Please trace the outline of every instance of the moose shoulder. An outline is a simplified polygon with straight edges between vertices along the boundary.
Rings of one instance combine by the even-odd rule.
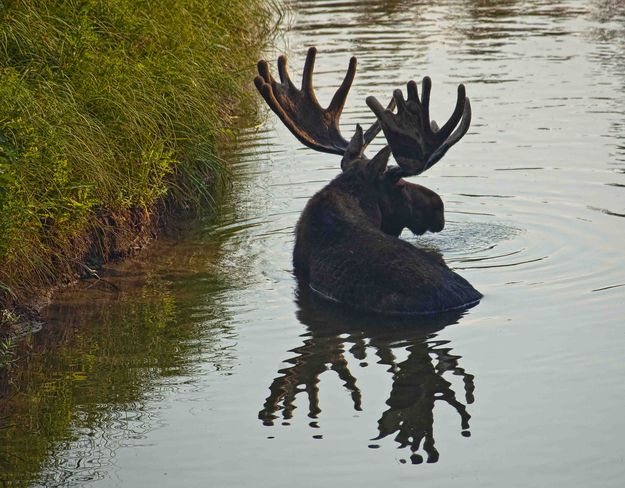
[[[301,90],[296,88],[289,77],[284,56],[278,59],[279,82],[274,80],[265,61],[260,61],[255,84],[264,99],[286,126],[301,142],[315,150],[342,155],[342,173],[309,200],[297,224],[293,262],[296,275],[302,284],[321,296],[356,309],[387,314],[426,314],[470,307],[483,297],[463,278],[448,268],[441,257],[416,247],[398,238],[404,227],[416,234],[441,231],[444,226],[444,204],[436,193],[422,186],[405,181],[404,177],[419,174],[437,162],[468,130],[471,114],[470,104],[461,84],[455,110],[448,122],[440,129],[429,117],[430,79],[424,77],[421,98],[414,82],[408,82],[408,100],[397,89],[388,108],[384,109],[374,97],[368,97],[367,103],[378,119],[365,133],[358,124],[354,135],[349,142],[342,137],[338,124],[345,101],[355,74],[356,60],[352,57],[346,77],[326,110],[318,104],[312,86],[312,77],[316,50],[311,48],[306,59]],[[364,151],[381,129],[389,143],[370,160],[365,156]],[[388,168],[391,151],[399,166]]]

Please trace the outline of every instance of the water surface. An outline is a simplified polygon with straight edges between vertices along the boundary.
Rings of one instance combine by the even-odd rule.
[[[374,119],[363,100],[369,95],[389,99],[393,89],[427,74],[433,79],[432,115],[441,121],[452,111],[456,84],[465,82],[474,113],[471,131],[431,170],[414,180],[438,192],[446,202],[447,226],[439,235],[402,236],[416,245],[435,248],[486,297],[470,311],[408,326],[358,320],[314,307],[305,291],[298,291],[291,273],[292,230],[307,199],[339,172],[339,158],[302,147],[270,112],[260,126],[241,130],[237,145],[225,153],[238,177],[216,216],[176,228],[135,259],[105,270],[102,281],[87,282],[60,295],[45,312],[50,325],[25,343],[27,359],[3,386],[0,407],[0,478],[16,485],[113,487],[118,486],[368,486],[384,483],[396,486],[622,486],[625,481],[625,387],[625,328],[625,8],[613,1],[307,1],[292,3],[276,51],[286,51],[297,79],[309,45],[319,47],[315,84],[320,101],[328,103],[352,55],[358,56],[359,69],[342,120],[343,133],[351,134],[356,123],[368,124]]]

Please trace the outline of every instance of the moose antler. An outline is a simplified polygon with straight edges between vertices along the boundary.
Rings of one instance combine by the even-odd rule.
[[[459,85],[456,105],[453,113],[448,121],[440,129],[434,120],[430,121],[429,108],[431,81],[426,75],[422,82],[422,96],[420,100],[416,82],[410,81],[407,85],[408,100],[404,100],[401,90],[395,90],[393,96],[397,105],[397,115],[388,109],[384,109],[375,97],[371,96],[367,97],[366,103],[375,114],[380,124],[395,159],[401,168],[397,176],[417,175],[429,168],[442,158],[449,148],[459,141],[468,130],[471,119],[471,110],[470,101],[466,96],[464,84]]]
[[[268,63],[264,59],[258,62],[258,75],[254,81],[256,87],[269,106],[278,116],[287,128],[305,145],[316,150],[341,155],[345,155],[348,150],[349,143],[341,134],[339,127],[339,119],[356,72],[356,58],[352,56],[344,79],[327,108],[322,108],[316,98],[313,87],[313,73],[316,54],[316,48],[312,47],[308,51],[303,72],[301,89],[297,89],[289,77],[286,56],[281,55],[278,59],[279,84],[271,75]],[[377,120],[362,136],[362,146],[356,149],[360,154],[382,128]],[[394,108],[394,100],[389,108]],[[353,153],[353,147],[349,152]]]

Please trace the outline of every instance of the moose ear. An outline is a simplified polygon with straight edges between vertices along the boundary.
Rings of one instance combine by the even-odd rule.
[[[363,158],[364,144],[364,137],[362,127],[357,123],[355,132],[348,145],[341,161],[341,168],[343,172],[349,169],[354,161]]]
[[[391,152],[391,148],[388,146],[386,146],[378,152],[367,164],[367,172],[370,177],[374,178],[378,178],[383,174],[386,169]]]

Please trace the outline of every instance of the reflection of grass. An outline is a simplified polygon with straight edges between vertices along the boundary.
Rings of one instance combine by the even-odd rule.
[[[103,475],[116,449],[138,435],[143,436],[157,425],[159,395],[172,390],[172,383],[183,389],[181,377],[185,377],[185,385],[200,362],[204,368],[208,365],[226,372],[232,359],[224,348],[223,336],[227,329],[228,315],[223,306],[213,300],[214,291],[229,285],[220,276],[208,277],[191,272],[178,281],[169,279],[155,271],[137,272],[137,265],[127,264],[132,271],[110,279],[121,291],[99,290],[94,287],[72,291],[72,303],[60,302],[51,314],[55,319],[49,327],[19,343],[19,359],[0,386],[0,478],[15,486],[29,486],[37,480],[43,486],[78,485],[82,475],[96,478]]]
[[[15,351],[14,351],[16,344],[15,337],[8,335],[10,336],[0,336],[0,371],[10,366],[14,362],[15,356]],[[16,326],[18,319],[16,314],[8,310],[2,310],[0,313],[0,330],[5,329],[10,329]]]
[[[0,341],[0,369],[8,367],[15,359],[15,351],[14,353],[15,345],[15,340],[12,338],[5,338]]]
[[[7,296],[9,289],[21,297],[34,285],[54,282],[59,274],[75,273],[90,245],[104,233],[115,233],[126,225],[140,230],[142,222],[165,196],[177,206],[197,205],[210,200],[209,188],[220,182],[225,169],[215,153],[215,142],[228,134],[234,107],[249,96],[246,89],[254,62],[270,27],[269,0],[156,0],[148,3],[125,0],[80,2],[80,9],[73,2],[24,0],[0,3],[0,297]]]

